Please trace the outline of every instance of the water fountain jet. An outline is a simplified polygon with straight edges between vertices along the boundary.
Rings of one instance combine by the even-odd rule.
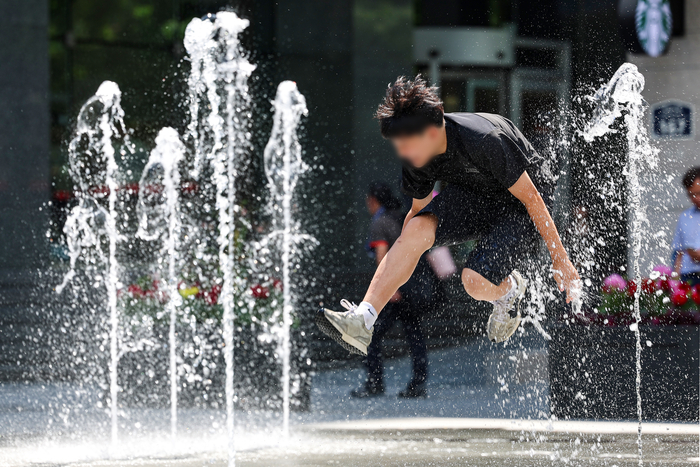
[[[641,170],[645,165],[650,168],[655,168],[658,150],[651,146],[646,129],[645,113],[647,105],[642,96],[645,82],[643,76],[633,64],[625,63],[616,72],[609,82],[600,88],[592,98],[596,106],[591,121],[582,133],[585,140],[589,142],[608,133],[612,124],[619,118],[623,118],[627,132],[628,156],[625,172],[629,186],[631,221],[630,227],[632,272],[636,284],[641,284],[641,275],[639,261],[642,244],[642,228],[646,218],[642,201],[642,189],[639,179]],[[630,328],[634,331],[636,340],[636,372],[635,383],[637,402],[638,434],[637,442],[638,446],[639,465],[643,465],[642,436],[641,363],[641,335],[640,324],[641,320],[640,301],[641,286],[634,292],[634,316],[635,322]]]
[[[195,172],[199,172],[204,156],[213,164],[216,189],[216,208],[218,215],[219,266],[223,277],[222,291],[220,299],[223,306],[223,319],[226,371],[226,395],[229,466],[235,466],[234,420],[234,312],[236,288],[241,289],[235,276],[234,236],[236,205],[236,179],[241,158],[249,148],[248,123],[247,114],[250,106],[247,81],[256,67],[247,60],[238,36],[249,26],[249,21],[240,18],[232,12],[221,12],[202,20],[197,18],[191,21],[185,32],[185,45],[192,64],[189,82],[191,90],[190,103],[192,120],[189,127],[190,136],[195,145]],[[208,99],[209,113],[205,121],[206,128],[202,128],[198,119],[201,106],[193,100]],[[210,133],[213,140],[210,150],[205,154],[200,152],[205,133]],[[223,103],[219,91],[222,86],[225,92]]]
[[[117,226],[118,168],[114,143],[117,139],[123,139],[125,148],[130,148],[127,132],[123,122],[124,112],[121,106],[121,92],[116,82],[106,81],[101,84],[96,93],[82,106],[77,119],[76,134],[69,146],[69,170],[77,189],[78,204],[71,211],[64,227],[70,259],[70,270],[57,288],[59,294],[75,276],[75,269],[80,258],[89,267],[94,267],[97,262],[105,266],[104,281],[107,293],[107,304],[109,311],[110,343],[109,383],[110,390],[111,432],[112,448],[116,447],[118,440],[118,384],[117,375],[119,356],[119,312],[117,302],[118,275],[120,267],[116,258],[117,244],[122,237]],[[103,236],[107,239],[108,248],[106,254],[102,249]],[[107,207],[102,206],[105,191],[107,198]],[[94,185],[103,184],[104,190]]]
[[[175,437],[177,433],[177,401],[178,381],[176,329],[178,310],[182,302],[178,287],[177,267],[180,259],[179,251],[182,226],[180,219],[179,199],[180,181],[180,165],[185,156],[185,149],[176,130],[166,127],[161,130],[156,139],[156,147],[151,153],[139,183],[139,202],[138,206],[139,226],[137,236],[148,241],[162,240],[163,244],[162,250],[167,259],[166,288],[168,297],[165,307],[169,320],[169,361],[171,401],[171,437]]]
[[[281,338],[283,404],[283,435],[289,437],[290,395],[290,376],[291,332],[293,308],[291,272],[293,248],[298,241],[308,241],[311,237],[298,234],[299,226],[292,218],[292,200],[299,176],[307,167],[301,157],[302,151],[297,132],[301,117],[308,113],[304,96],[299,92],[295,83],[291,81],[284,81],[279,84],[273,106],[275,110],[271,135],[264,152],[265,171],[270,191],[270,206],[272,214],[272,238],[278,245],[281,252],[283,298]]]

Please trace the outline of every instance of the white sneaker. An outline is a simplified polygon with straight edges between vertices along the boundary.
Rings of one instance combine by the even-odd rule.
[[[489,318],[487,326],[487,337],[493,342],[499,343],[508,340],[514,333],[517,329],[521,321],[520,304],[526,289],[527,282],[515,269],[509,277],[514,285],[505,296],[498,300],[493,302],[493,311]]]
[[[372,340],[373,330],[374,327],[368,330],[365,325],[364,317],[360,314],[355,313],[357,306],[346,300],[341,300],[341,305],[347,310],[344,312],[338,312],[322,308],[318,312],[316,318],[316,323],[322,332],[330,337],[337,342],[347,350],[352,353],[363,355],[367,355],[367,348]]]

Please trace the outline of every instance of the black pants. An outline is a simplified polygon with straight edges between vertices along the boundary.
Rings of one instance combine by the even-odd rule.
[[[369,347],[366,362],[368,369],[368,379],[367,383],[369,388],[380,390],[384,389],[383,377],[382,340],[387,333],[398,319],[402,322],[405,334],[411,352],[413,367],[412,383],[423,384],[427,378],[427,355],[426,346],[421,327],[421,320],[420,307],[414,306],[405,298],[397,302],[387,304],[375,323],[372,341]]]

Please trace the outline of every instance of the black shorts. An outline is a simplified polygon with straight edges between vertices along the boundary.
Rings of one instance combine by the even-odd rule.
[[[524,272],[537,256],[542,243],[542,239],[523,204],[516,199],[509,201],[495,199],[467,191],[451,184],[438,195],[421,211],[416,215],[432,214],[436,216],[438,221],[434,246],[448,246],[478,239],[478,244],[468,257],[464,267],[475,271],[493,283],[498,285],[515,269]],[[546,202],[550,197],[542,195]]]

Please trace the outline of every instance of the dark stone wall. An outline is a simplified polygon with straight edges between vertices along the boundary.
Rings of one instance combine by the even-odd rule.
[[[47,218],[45,210],[40,210],[49,197],[49,119],[48,92],[49,74],[48,51],[48,6],[46,0],[27,0],[22,2],[3,2],[0,6],[0,61],[3,71],[0,75],[0,177],[0,270],[21,269],[38,265],[45,256]]]
[[[549,358],[550,394],[553,414],[559,419],[636,420],[636,378],[635,343],[635,334],[626,326],[606,327],[591,325],[570,324],[552,327]],[[641,390],[643,418],[647,420],[679,421],[698,422],[699,352],[700,329],[694,325],[674,326],[640,326],[642,347],[641,359]]]
[[[308,203],[302,207],[305,226],[322,242],[313,255],[326,273],[331,274],[348,272],[354,252],[348,246],[353,244],[355,219],[352,202],[353,170],[352,138],[353,132],[353,33],[352,0],[321,2],[310,0],[283,0],[278,2],[275,11],[276,27],[275,42],[279,66],[277,81],[291,79],[297,82],[300,91],[306,96],[309,113],[303,129],[305,160],[313,167],[304,181]]]
[[[25,0],[21,2],[0,2],[0,61],[2,68],[0,75],[0,183],[0,380],[18,377],[25,372],[30,359],[32,364],[43,366],[48,361],[50,352],[31,350],[42,334],[37,333],[42,316],[40,304],[45,291],[40,290],[41,279],[37,277],[38,269],[48,258],[48,243],[45,236],[48,226],[47,207],[45,203],[49,200],[49,113],[48,2],[44,0]]]
[[[353,141],[355,155],[354,178],[356,185],[353,192],[358,212],[353,248],[357,259],[355,267],[361,271],[374,271],[374,261],[368,258],[364,248],[371,216],[366,212],[365,197],[369,184],[375,180],[383,180],[393,187],[395,194],[399,195],[401,169],[397,156],[390,143],[382,138],[374,114],[385,93],[388,84],[401,75],[412,76],[415,67],[412,53],[413,35],[412,15],[413,3],[408,0],[392,0],[384,2],[375,2],[371,0],[355,0],[354,5],[354,58]]]

